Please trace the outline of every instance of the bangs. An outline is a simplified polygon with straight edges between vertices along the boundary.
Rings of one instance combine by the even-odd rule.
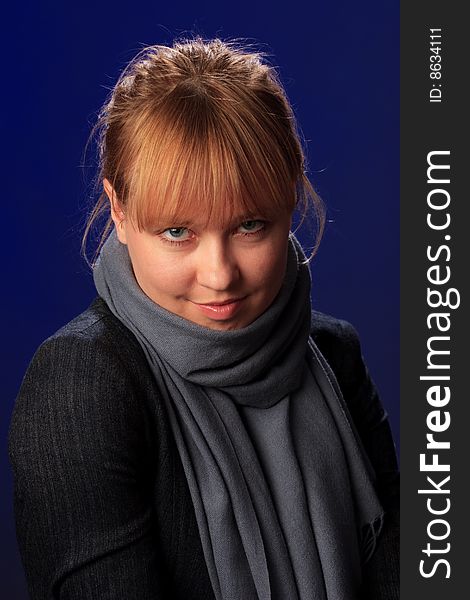
[[[255,118],[252,112],[243,113],[243,103],[217,102],[200,93],[180,94],[178,98],[168,98],[167,107],[160,106],[153,117],[149,117],[133,140],[140,140],[140,147],[130,149],[134,158],[128,183],[126,204],[130,219],[142,230],[151,230],[162,224],[186,222],[195,216],[204,223],[220,227],[240,215],[272,218],[295,208],[297,172],[293,174],[286,147],[273,138],[273,129],[268,113]]]

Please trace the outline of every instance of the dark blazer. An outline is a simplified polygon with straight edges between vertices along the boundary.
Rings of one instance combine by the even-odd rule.
[[[135,337],[109,310],[103,299],[96,298],[89,308],[40,345],[28,369],[15,404],[9,434],[9,452],[14,474],[14,503],[18,543],[32,600],[107,600],[214,600],[189,490],[165,409],[143,352]],[[377,550],[365,569],[362,599],[398,600],[398,474],[395,452],[387,417],[362,360],[358,336],[350,324],[314,311],[312,315],[312,335],[335,374],[377,476],[377,490],[387,514]]]

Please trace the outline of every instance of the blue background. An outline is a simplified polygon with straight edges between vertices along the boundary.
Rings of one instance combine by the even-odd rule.
[[[314,0],[277,5],[270,2],[196,3],[121,2],[108,0],[96,3],[23,2],[5,13],[2,40],[2,214],[3,320],[1,430],[2,505],[1,514],[2,598],[26,599],[26,588],[15,540],[6,439],[11,410],[26,367],[39,343],[88,306],[95,294],[90,272],[79,255],[81,232],[90,193],[95,157],[90,153],[83,159],[84,148],[97,112],[123,66],[144,44],[170,43],[176,34],[195,32],[207,37],[245,37],[273,55],[307,142],[311,179],[328,206],[328,227],[319,252],[312,265],[314,307],[352,322],[359,332],[364,355],[390,417],[397,446],[399,414],[399,3],[394,1],[330,2]]]

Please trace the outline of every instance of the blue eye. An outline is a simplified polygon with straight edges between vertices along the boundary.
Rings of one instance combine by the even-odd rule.
[[[266,226],[266,222],[259,220],[248,220],[241,223],[240,227],[246,230],[240,232],[244,235],[256,234],[264,230]]]
[[[172,227],[164,230],[158,235],[163,242],[176,246],[184,244],[191,241],[190,230],[185,227]]]
[[[183,227],[173,227],[175,228],[170,228],[166,229],[163,233],[165,234],[167,233],[174,239],[180,239],[184,237],[184,233],[187,232],[187,228]]]
[[[241,224],[241,227],[243,227],[249,230],[251,230],[254,228],[256,228],[258,221],[254,220],[248,220],[250,221],[246,221]]]

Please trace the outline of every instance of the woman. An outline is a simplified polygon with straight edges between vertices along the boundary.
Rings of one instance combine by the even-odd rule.
[[[111,210],[92,269],[98,296],[88,309],[42,344],[30,364],[17,399],[10,431],[10,456],[15,476],[15,506],[18,540],[32,598],[219,599],[315,599],[398,598],[397,466],[387,418],[363,363],[357,334],[349,324],[311,310],[309,263],[291,229],[293,212],[313,202],[319,225],[318,243],[324,220],[320,204],[305,174],[304,160],[290,105],[273,69],[256,54],[218,40],[208,42],[198,39],[144,49],[124,70],[99,118],[100,164],[98,183],[104,188],[88,224],[84,237],[105,209]]]

